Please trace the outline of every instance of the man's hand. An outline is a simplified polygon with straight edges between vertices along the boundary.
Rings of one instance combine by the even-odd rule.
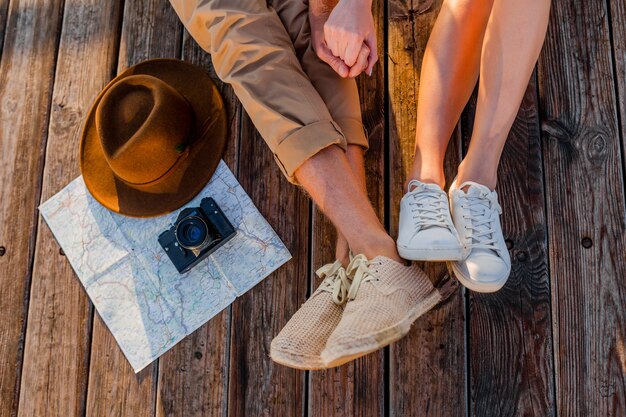
[[[324,26],[332,9],[332,5],[324,4],[327,2],[311,2],[309,10],[309,19],[311,30],[311,36],[312,46],[318,57],[332,67],[340,76],[345,78],[349,75],[350,69],[341,59],[333,55],[326,43],[324,37]]]
[[[363,44],[368,48],[366,66],[355,75],[349,74],[351,76],[357,76],[364,68],[370,74],[377,60],[376,37],[373,18],[371,11],[371,0],[340,0],[332,10],[324,26],[324,37],[327,47],[334,56],[340,58],[349,68],[363,62]]]
[[[372,53],[370,48],[365,43],[361,42],[356,59],[349,65],[340,57],[334,54],[328,46],[325,36],[325,25],[336,4],[334,0],[311,0],[309,10],[309,19],[311,28],[312,46],[319,58],[328,64],[342,77],[355,77],[367,69],[369,74],[371,74],[371,70],[377,59],[376,52]],[[374,49],[375,47],[375,36],[373,36]],[[373,26],[373,20],[370,13],[370,17]],[[372,54],[374,58],[371,60]]]

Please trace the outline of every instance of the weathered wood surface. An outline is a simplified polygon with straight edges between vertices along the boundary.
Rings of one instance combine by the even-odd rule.
[[[92,314],[89,300],[67,260],[62,254],[50,231],[40,216],[35,252],[20,395],[19,416],[63,415],[68,417],[84,415],[88,374]],[[56,69],[43,176],[41,202],[45,201],[79,175],[77,153],[82,122],[94,98],[108,81],[117,60],[117,38],[120,7],[117,1],[99,1],[91,0],[65,8]]]
[[[309,373],[309,389],[308,416],[378,416],[383,414],[385,405],[384,391],[385,385],[385,375],[384,352],[380,351],[337,368]],[[368,195],[382,223],[385,221],[385,164],[384,157],[386,126],[384,109],[385,95],[385,66],[378,63],[371,77],[363,76],[358,79],[363,121],[368,134],[369,148],[365,155]],[[317,288],[322,281],[315,274],[315,270],[326,263],[333,262],[335,258],[336,233],[334,227],[314,205],[311,256],[311,292]],[[380,62],[384,62],[384,1],[374,1],[372,6],[377,18],[376,22]]]
[[[6,25],[9,6],[9,0],[0,0],[0,59],[1,59],[4,42],[4,36],[6,28]]]
[[[625,357],[626,317],[626,260],[626,212],[623,182],[623,167],[618,109],[624,107],[623,101],[618,105],[613,71],[614,67],[609,32],[610,27],[607,3],[598,1],[585,2],[584,13],[579,10],[580,2],[562,0],[553,2],[546,44],[539,62],[539,106],[542,123],[547,211],[549,259],[552,296],[552,321],[555,327],[554,334],[556,401],[558,413],[564,416],[617,416],[626,414],[626,362]],[[623,50],[616,49],[620,62],[624,61]]]
[[[499,168],[497,190],[503,213],[501,217],[505,239],[510,248],[512,271],[505,287],[495,294],[482,294],[470,292],[468,323],[470,415],[480,416],[489,415],[496,410],[499,416],[535,415],[548,417],[555,415],[554,397],[552,337],[547,252],[547,231],[545,225],[545,205],[536,80],[533,75],[504,149]],[[463,143],[465,150],[469,144],[476,105],[476,94],[474,94],[462,117]]]
[[[165,417],[224,416],[227,409],[231,309],[227,308],[160,358],[159,367],[156,417]],[[228,115],[229,134],[223,158],[235,175],[238,170],[238,156],[241,114],[241,106],[231,88],[219,80],[214,72],[209,55],[200,48],[186,30],[183,37],[182,59],[204,68],[211,74],[222,94]]]
[[[615,63],[615,71],[614,75],[617,88],[617,98],[619,114],[619,131],[621,139],[622,148],[623,180],[626,184],[626,135],[624,134],[626,127],[626,3],[622,1],[610,1],[611,30],[609,34],[611,39],[611,43],[613,48],[613,59]]]
[[[458,293],[418,321],[408,336],[388,349],[333,371],[304,373],[273,364],[268,356],[270,341],[319,282],[310,278],[317,267],[333,259],[334,230],[302,193],[287,183],[229,87],[219,84],[229,110],[231,139],[224,159],[295,256],[289,263],[138,375],[135,375],[105,325],[93,311],[83,290],[44,223],[36,217],[36,207],[78,174],[76,148],[84,114],[99,89],[118,71],[147,58],[180,57],[212,71],[208,56],[186,35],[167,1],[157,0],[84,2],[20,0],[0,0],[0,122],[0,214],[0,246],[7,248],[0,260],[0,416],[301,416],[447,416],[451,415],[492,416],[617,416],[626,414],[625,300],[626,244],[624,169],[626,110],[626,3],[554,0],[548,37],[539,64],[536,89],[531,83],[504,153],[499,184],[505,233],[512,245],[513,273],[503,292],[490,296]],[[412,155],[421,55],[442,0],[381,0],[375,3],[381,60],[374,77],[358,79],[371,146],[367,158],[369,196],[395,236],[399,201]],[[461,152],[459,131],[448,150],[447,175],[450,180]],[[465,139],[471,127],[472,102],[460,125]],[[446,275],[442,264],[426,266],[433,281]]]
[[[180,58],[182,43],[183,27],[176,14],[168,1],[150,0],[124,1],[125,8],[119,50],[118,72],[146,59],[163,58]]]
[[[107,416],[130,415],[138,417],[154,415],[156,404],[156,391],[158,363],[154,362],[136,376],[102,319],[97,314],[94,321],[87,402],[87,416]],[[124,20],[121,31],[118,64],[118,72],[147,58],[166,57],[178,57],[181,49],[182,27],[175,13],[168,2],[157,0],[125,1]]]
[[[230,371],[228,401],[228,415],[233,417],[254,416],[297,416],[303,413],[305,377],[304,373],[273,363],[269,357],[270,342],[305,300],[307,291],[310,205],[306,197],[288,182],[280,172],[269,149],[254,128],[247,115],[243,118],[240,144],[239,181],[260,211],[274,228],[292,254],[293,259],[233,303],[230,350]]]
[[[41,191],[41,177],[48,126],[50,99],[53,83],[62,0],[51,0],[44,3],[33,0],[13,0],[8,11],[0,71],[0,194],[2,201],[0,205],[0,295],[0,416],[12,416],[17,410],[22,362],[23,342],[31,272],[38,221],[36,208]]]
[[[416,322],[408,336],[390,347],[390,408],[392,416],[441,416],[464,415],[466,406],[465,391],[465,344],[464,299],[461,291],[457,291],[444,303],[425,315]],[[430,31],[441,7],[442,1],[418,1],[390,0],[388,4],[389,21],[388,38],[389,121],[390,213],[392,236],[397,236],[398,216],[400,201],[404,193],[403,186],[413,161],[415,136],[416,104],[419,88],[421,61]],[[446,175],[449,183],[455,175],[460,153],[459,143],[460,137],[457,132],[451,141],[446,160]],[[424,264],[427,273],[435,283],[445,277],[447,271],[444,263]]]

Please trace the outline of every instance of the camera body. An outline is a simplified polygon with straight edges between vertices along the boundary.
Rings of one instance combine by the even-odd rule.
[[[208,197],[201,200],[200,207],[192,208],[187,208],[181,211],[172,227],[159,235],[158,240],[161,245],[180,274],[187,272],[203,259],[212,253],[237,234],[235,229],[212,198]]]

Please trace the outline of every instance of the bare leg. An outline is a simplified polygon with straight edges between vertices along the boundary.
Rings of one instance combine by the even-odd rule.
[[[415,155],[414,162],[408,178],[439,185],[443,188],[445,181],[443,167],[446,148],[455,126],[475,86],[478,77],[482,43],[493,0],[445,0],[427,44],[422,64],[417,113]]]
[[[395,260],[401,261],[396,249],[395,241],[388,235],[372,207],[361,181],[354,173],[347,155],[338,147],[333,145],[324,149],[305,162],[296,170],[295,174],[298,181],[310,195],[313,200],[322,211],[331,221],[346,241],[354,253],[363,253],[369,260],[381,254]]]
[[[458,184],[468,180],[475,181],[494,190],[497,180],[497,169],[504,144],[514,121],[544,40],[547,26],[550,6],[550,0],[495,0],[484,37],[480,67],[480,81],[476,116],[468,153],[458,169]]]
[[[357,181],[362,189],[366,192],[366,183],[364,161],[364,151],[362,147],[357,145],[349,145],[346,154],[353,173],[355,174]],[[336,255],[336,259],[340,260],[344,266],[347,266],[349,259],[349,254],[350,248],[346,239],[338,230],[337,232]]]

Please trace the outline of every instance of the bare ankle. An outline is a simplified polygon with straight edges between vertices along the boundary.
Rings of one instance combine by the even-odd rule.
[[[355,254],[360,253],[364,254],[369,260],[381,255],[397,261],[402,261],[397,251],[395,240],[385,233],[381,233],[371,236],[365,237],[359,241],[358,245],[352,245],[352,248]]]
[[[467,181],[471,181],[485,186],[492,190],[495,189],[497,181],[497,171],[484,167],[486,166],[478,167],[468,166],[461,163],[459,166],[456,183],[459,185]]]
[[[445,176],[443,170],[425,170],[415,170],[411,171],[409,175],[407,180],[404,185],[404,190],[408,192],[408,183],[414,179],[424,183],[431,184],[435,184],[439,186],[443,189],[445,185]]]
[[[346,267],[350,260],[349,256],[350,250],[347,243],[344,239],[339,238],[337,241],[335,253],[336,259],[340,261],[343,266]]]

